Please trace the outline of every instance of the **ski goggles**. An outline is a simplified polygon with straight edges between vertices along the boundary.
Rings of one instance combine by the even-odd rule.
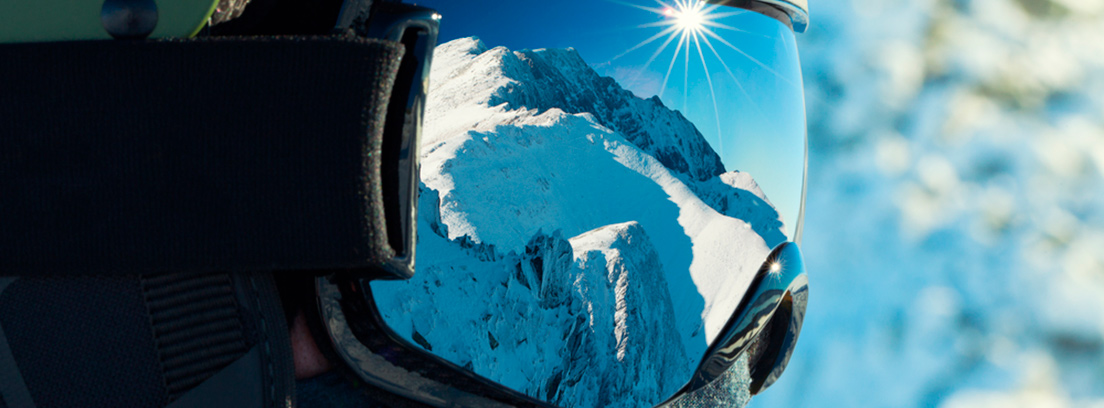
[[[316,279],[319,318],[335,355],[360,379],[389,393],[432,406],[740,406],[778,380],[792,353],[804,318],[808,282],[798,246],[802,228],[807,148],[802,81],[794,35],[807,26],[805,1],[670,1],[605,0],[570,2],[426,2],[432,9],[388,3],[376,3],[370,23],[406,21],[440,21],[440,32],[391,22],[375,35],[402,41],[432,68],[417,72],[408,101],[425,101],[423,127],[417,128],[420,104],[407,102],[402,166],[421,176],[399,175],[402,197],[417,203],[416,210],[402,216],[410,250],[376,275],[339,272]],[[408,28],[426,37],[411,43]]]
[[[392,2],[349,1],[333,13],[288,11],[289,2],[266,2],[268,20],[232,19],[219,8],[201,36],[307,34],[319,36],[7,45],[14,78],[34,78],[0,100],[16,121],[4,142],[2,207],[10,210],[1,244],[5,273],[51,275],[202,271],[314,272],[318,303],[310,315],[322,350],[371,387],[430,406],[691,406],[740,405],[775,382],[786,366],[800,331],[807,299],[807,280],[800,254],[806,144],[803,96],[794,33],[805,29],[804,1],[675,2],[624,0],[570,3],[477,2],[429,4],[433,9]],[[150,2],[89,2],[91,20],[71,34],[40,24],[1,33],[3,42],[188,36],[211,15],[213,2],[194,2],[188,14],[160,8],[154,24]],[[64,67],[63,79],[97,86],[73,86],[34,74],[42,66]],[[210,60],[225,64],[216,76],[204,69]],[[271,24],[276,15],[299,25]]]

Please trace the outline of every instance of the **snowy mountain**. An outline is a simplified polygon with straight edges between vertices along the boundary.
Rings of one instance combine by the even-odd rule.
[[[580,406],[637,406],[657,403],[683,384],[707,346],[735,308],[770,247],[785,239],[777,213],[749,175],[725,171],[700,133],[677,112],[666,109],[658,99],[640,99],[592,71],[573,50],[511,51],[501,47],[490,49],[473,37],[440,45],[435,53],[423,140],[417,272],[411,281],[372,283],[384,319],[402,335],[441,356],[530,395]]]

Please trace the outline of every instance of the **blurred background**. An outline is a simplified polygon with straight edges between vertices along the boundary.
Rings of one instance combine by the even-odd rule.
[[[811,296],[803,332],[786,376],[752,402],[752,407],[1104,407],[1104,0],[810,0],[812,25],[800,39],[807,96],[810,147],[806,221],[803,248],[810,274]]]

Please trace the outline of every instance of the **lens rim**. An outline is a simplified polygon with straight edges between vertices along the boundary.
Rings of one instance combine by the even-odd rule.
[[[388,327],[377,308],[368,283],[374,279],[347,272],[337,272],[325,277],[315,278],[316,310],[309,314],[322,318],[320,326],[332,343],[326,353],[335,355],[359,378],[375,386],[405,398],[436,406],[481,406],[556,407],[551,404],[526,395],[458,366],[407,341]],[[701,389],[723,375],[745,353],[752,351],[757,342],[767,340],[751,362],[751,395],[756,395],[771,386],[785,370],[801,330],[808,298],[808,279],[798,244],[785,241],[773,250],[761,267],[747,293],[717,339],[708,349],[688,383],[657,407],[668,407],[680,399]],[[787,324],[783,338],[764,336],[765,330],[773,324]]]
[[[725,325],[721,333],[706,352],[690,381],[672,397],[658,406],[668,406],[684,396],[699,390],[718,378],[734,364],[743,353],[751,351],[756,342],[764,338],[765,330],[773,324],[782,324],[774,318],[789,320],[783,339],[768,338],[764,349],[759,352],[755,361],[748,361],[751,366],[751,394],[756,395],[774,383],[784,370],[791,356],[803,323],[808,293],[808,278],[798,244],[786,241],[774,248],[759,270],[740,304]],[[771,368],[766,370],[756,368],[764,365]]]
[[[340,34],[352,30],[358,35],[402,43],[406,50],[390,98],[384,129],[380,172],[384,191],[382,204],[387,220],[385,228],[388,245],[393,251],[393,256],[381,269],[383,273],[377,278],[405,280],[413,276],[415,264],[417,209],[417,192],[420,149],[424,109],[427,99],[428,83],[433,54],[438,39],[440,14],[435,9],[397,2],[373,2],[369,21],[360,21],[364,27],[355,26],[356,18],[362,18],[363,1],[346,0],[334,31]]]
[[[369,283],[374,278],[366,278],[354,273],[339,272],[326,277],[317,277],[314,281],[317,304],[310,315],[321,318],[320,326],[332,344],[326,346],[325,354],[335,355],[344,363],[343,367],[362,380],[395,395],[432,406],[526,407],[551,408],[555,406],[518,392],[474,373],[408,342],[387,326],[376,306]]]
[[[759,12],[779,20],[789,27],[796,33],[803,33],[807,28],[809,19],[808,12],[808,0],[700,0],[710,3],[742,8]]]
[[[789,17],[791,21],[791,26],[795,33],[803,33],[807,28],[809,19],[808,12],[808,4],[807,0],[755,0],[755,1],[768,4],[782,9]]]

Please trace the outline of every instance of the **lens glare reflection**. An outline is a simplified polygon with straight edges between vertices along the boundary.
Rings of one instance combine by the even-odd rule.
[[[751,173],[779,212],[789,238],[796,241],[803,213],[805,154],[805,137],[804,102],[800,71],[792,41],[776,42],[771,39],[794,35],[788,28],[780,26],[769,28],[773,22],[757,13],[696,0],[676,0],[672,5],[661,1],[662,8],[644,7],[619,0],[607,0],[655,13],[667,18],[663,21],[638,25],[639,29],[661,30],[611,58],[608,64],[624,59],[639,58],[637,50],[646,49],[663,40],[628,83],[633,83],[650,71],[653,63],[673,46],[674,50],[656,94],[662,99],[670,99],[712,142],[728,169]],[[677,77],[680,65],[683,79],[680,87],[671,82],[672,76]],[[798,112],[793,106],[802,106]]]

